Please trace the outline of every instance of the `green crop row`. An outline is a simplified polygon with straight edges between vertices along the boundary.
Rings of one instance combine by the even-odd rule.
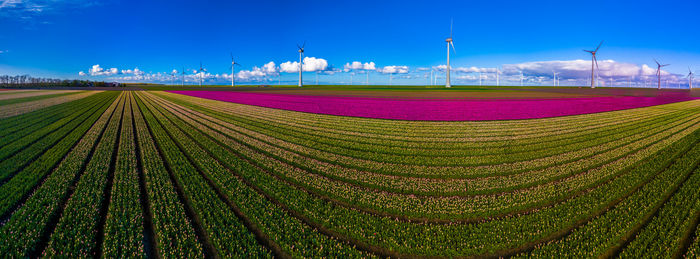
[[[123,114],[116,161],[115,166],[110,200],[104,227],[104,240],[101,256],[111,258],[127,258],[144,257],[145,253],[143,243],[144,219],[140,202],[139,175],[137,171],[136,151],[132,118],[133,98],[131,92],[126,92],[126,101]]]
[[[38,146],[44,143],[43,146],[50,146],[51,140],[55,140],[56,136],[62,136],[57,133],[60,132],[66,132],[71,130],[63,130],[65,129],[79,124],[79,119],[84,118],[84,114],[88,113],[93,108],[98,107],[103,104],[104,100],[103,98],[101,102],[97,102],[89,103],[92,105],[84,105],[70,115],[34,132],[19,139],[0,148],[0,161],[3,161],[3,167],[6,163],[5,162],[10,157],[20,152],[29,146]],[[27,159],[19,161],[27,162]],[[100,97],[104,98],[107,96],[103,95]],[[6,169],[1,172],[8,172]]]
[[[227,103],[226,105],[232,113],[256,115],[262,115],[261,118],[278,120],[284,122],[291,121],[290,118],[294,118],[295,126],[303,127],[303,123],[312,127],[321,126],[317,129],[331,128],[349,133],[375,133],[379,139],[389,139],[393,136],[386,132],[395,132],[403,136],[415,137],[414,132],[420,131],[425,127],[432,129],[424,133],[432,137],[445,137],[444,132],[460,135],[483,132],[491,136],[501,131],[516,134],[530,130],[540,131],[544,129],[553,132],[560,132],[562,128],[585,127],[590,124],[594,126],[609,121],[615,121],[614,117],[625,121],[627,116],[638,116],[642,113],[649,111],[662,112],[666,109],[673,108],[675,104],[665,105],[663,109],[653,107],[629,111],[618,111],[609,113],[581,115],[580,116],[551,118],[540,120],[506,121],[478,122],[411,122],[391,120],[382,120],[302,113],[237,104]],[[193,102],[199,105],[207,105],[212,104],[221,105],[221,102],[168,93],[161,93],[171,98]]]
[[[604,182],[607,176],[621,171],[650,155],[685,135],[679,132],[684,129],[689,133],[695,129],[687,130],[689,126],[696,125],[698,122],[691,121],[681,125],[676,129],[666,131],[653,141],[664,140],[664,144],[656,144],[652,148],[636,154],[634,159],[628,158],[606,166],[603,170],[593,170],[598,172],[574,178],[568,185],[564,182],[557,183],[557,186],[537,186],[534,193],[539,193],[536,199],[524,192],[518,192],[510,194],[493,196],[489,198],[481,197],[477,199],[456,199],[452,198],[440,199],[421,199],[410,196],[398,196],[388,195],[384,192],[375,192],[355,189],[350,186],[332,182],[319,176],[292,169],[287,169],[289,165],[274,161],[264,162],[269,159],[244,149],[237,151],[256,161],[263,161],[261,164],[274,163],[268,166],[269,170],[281,172],[278,176],[285,178],[297,184],[340,200],[360,207],[369,205],[369,209],[384,211],[388,208],[396,208],[400,211],[394,210],[392,215],[415,215],[424,216],[420,212],[433,214],[437,212],[444,213],[444,209],[435,208],[450,208],[457,217],[473,216],[479,210],[482,214],[486,208],[504,208],[527,204],[536,204],[546,200],[555,201],[564,198],[578,190],[590,188]],[[200,129],[211,127],[217,130],[225,132],[227,130],[210,125],[205,126],[183,117],[189,123]],[[227,146],[236,147],[238,143],[229,141],[223,140]],[[263,152],[271,148],[261,148],[256,151]],[[204,133],[212,135],[217,133],[209,130]],[[225,133],[228,137],[235,138],[235,134]],[[598,174],[603,175],[596,178],[590,178]],[[253,143],[244,139],[242,143]],[[302,162],[298,164],[312,164]],[[585,186],[578,186],[585,182]],[[670,140],[666,138],[673,136]]]
[[[214,166],[210,164],[205,165],[200,163],[194,165],[187,161],[193,158],[180,152],[177,144],[174,140],[162,127],[156,116],[139,102],[139,106],[155,140],[174,176],[176,183],[182,190],[186,204],[190,205],[197,214],[194,220],[202,227],[206,235],[206,239],[216,250],[220,257],[268,257],[270,251],[258,244],[254,235],[244,225],[234,212],[218,195],[205,178],[200,175],[195,167]],[[195,150],[186,150],[190,153]]]
[[[674,160],[681,152],[680,148],[688,141],[678,141],[642,164],[608,184],[556,205],[542,209],[534,213],[476,224],[426,225],[397,221],[392,218],[377,217],[341,206],[333,206],[323,199],[312,196],[251,166],[241,171],[244,177],[271,197],[288,206],[289,210],[297,213],[309,224],[315,223],[331,230],[326,234],[360,241],[358,245],[383,248],[387,251],[397,251],[403,254],[436,255],[488,254],[536,243],[555,235],[563,229],[572,228],[590,219],[594,215],[614,203],[626,194],[635,190],[664,168],[664,163]],[[698,138],[697,133],[685,138]],[[220,144],[224,149],[230,146]]]
[[[580,257],[613,256],[605,253],[622,245],[625,241],[633,237],[634,229],[642,226],[645,221],[652,217],[657,210],[671,197],[693,172],[700,161],[700,146],[696,141],[690,143],[695,146],[674,162],[662,173],[647,183],[638,191],[604,214],[591,221],[562,240],[535,249],[530,255],[535,257],[553,254],[564,256]]]
[[[3,100],[0,100],[0,106],[13,104],[18,103],[34,101],[36,101],[44,99],[57,97],[69,95],[76,94],[84,92],[85,91],[74,91],[76,92],[71,92],[59,93],[44,95],[33,96],[20,98],[15,98]]]
[[[217,186],[221,190],[226,193],[227,197],[238,206],[250,219],[259,228],[283,250],[295,257],[367,257],[371,255],[358,251],[347,245],[322,235],[310,227],[286,213],[276,205],[272,203],[264,196],[254,191],[231,173],[240,174],[240,170],[246,170],[238,159],[207,137],[197,132],[191,126],[178,123],[172,115],[165,113],[160,107],[151,105],[151,101],[147,100],[144,102],[152,108],[162,113],[156,117],[163,121],[166,130],[175,135],[173,139],[181,143],[190,156],[204,164],[216,165],[217,170],[206,170],[207,175]],[[188,153],[196,149],[198,153]],[[202,148],[206,148],[208,152],[203,152]]]
[[[621,252],[620,257],[629,258],[639,258],[643,257],[666,258],[674,257],[674,254],[679,254],[679,251],[683,249],[683,238],[685,233],[692,233],[696,227],[697,213],[700,212],[700,185],[700,169],[696,168],[693,173],[674,196],[661,208],[657,216],[635,236],[634,240]]]
[[[45,176],[51,172],[55,167],[76,144],[109,106],[109,102],[103,102],[100,107],[94,107],[80,119],[80,124],[70,128],[70,131],[62,132],[60,133],[66,136],[47,148],[45,152],[36,155],[36,159],[21,162],[28,164],[25,168],[17,173],[0,187],[0,215],[6,215],[13,206],[24,197],[26,197],[33,188],[42,181]]]
[[[12,142],[36,131],[48,126],[58,120],[71,115],[75,113],[75,106],[88,106],[95,105],[96,102],[105,102],[99,95],[93,95],[86,98],[77,100],[68,105],[61,104],[47,110],[43,110],[39,113],[28,113],[32,116],[25,117],[21,120],[15,121],[0,121],[0,124],[7,123],[10,127],[0,130],[0,146],[4,146]]]
[[[17,211],[13,213],[6,223],[0,229],[0,239],[5,241],[0,243],[0,251],[6,251],[5,255],[12,257],[24,257],[36,252],[37,244],[42,236],[47,234],[51,227],[49,221],[61,213],[61,205],[68,197],[70,187],[80,174],[91,151],[96,145],[105,127],[116,107],[117,102],[113,100],[118,96],[115,92],[110,99],[104,103],[111,104],[80,141],[59,165]],[[14,200],[2,200],[3,204],[8,203],[14,203]],[[14,192],[11,197],[20,198]]]
[[[43,252],[43,256],[72,258],[85,257],[95,257],[98,246],[97,241],[99,224],[101,220],[101,208],[105,198],[105,192],[109,178],[114,150],[119,137],[120,124],[123,116],[125,99],[122,94],[118,106],[94,152],[75,188],[74,192],[67,203],[60,219],[50,237],[48,245]]]
[[[143,175],[152,217],[153,230],[155,237],[155,248],[163,258],[200,258],[204,257],[202,247],[198,240],[194,230],[187,217],[184,206],[180,203],[174,186],[162,161],[137,104],[132,106],[133,116],[140,156],[143,164]]]
[[[306,157],[313,157],[325,162],[336,164],[354,169],[373,172],[379,172],[385,174],[397,174],[416,177],[417,176],[426,176],[425,173],[432,172],[429,174],[440,175],[437,177],[444,177],[449,174],[465,174],[465,171],[472,171],[481,172],[478,174],[489,175],[485,172],[491,172],[501,174],[510,170],[511,171],[522,172],[528,169],[538,169],[545,168],[552,163],[556,164],[564,162],[575,161],[592,155],[591,152],[581,151],[576,154],[581,154],[585,157],[572,157],[571,154],[564,154],[544,159],[538,163],[532,161],[522,162],[525,167],[512,164],[508,164],[485,167],[460,167],[456,168],[416,166],[408,166],[386,163],[376,163],[365,160],[353,159],[348,157],[336,156],[328,153],[294,145],[268,137],[264,140],[269,143],[274,141],[278,146],[283,145],[289,151],[305,151],[302,155]],[[255,131],[248,130],[244,128],[237,127],[237,131],[256,136],[259,138],[266,138],[262,135]],[[599,147],[594,147],[600,152],[606,150]],[[217,116],[217,118],[228,121],[225,117]]]

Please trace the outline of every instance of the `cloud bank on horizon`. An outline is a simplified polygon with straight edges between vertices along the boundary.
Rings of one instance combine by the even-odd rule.
[[[481,81],[496,80],[497,72],[501,82],[519,82],[522,78],[527,83],[539,84],[549,80],[553,80],[555,71],[558,80],[563,80],[574,85],[590,80],[591,66],[591,60],[569,60],[537,61],[514,64],[504,64],[498,67],[459,66],[450,68],[458,83],[471,84]],[[305,57],[302,62],[303,72],[308,73],[323,73],[343,77],[343,74],[355,73],[398,74],[399,78],[416,80],[417,84],[425,84],[424,80],[432,71],[434,78],[444,78],[446,65],[441,65],[430,67],[417,67],[413,68],[403,65],[391,65],[379,67],[372,61],[366,62],[354,61],[345,63],[342,69],[334,69],[325,58]],[[137,68],[131,69],[104,68],[97,64],[91,67],[87,73],[80,71],[78,76],[104,80],[112,80],[120,82],[133,82],[178,83],[182,80],[189,83],[198,82],[200,78],[209,83],[225,83],[231,80],[232,75],[228,73],[212,73],[193,70],[189,73],[181,74],[182,71],[175,70],[168,72],[145,73]],[[646,64],[640,65],[609,60],[599,60],[596,73],[604,85],[608,85],[611,81],[630,82],[646,82],[656,77],[656,69]],[[287,61],[277,65],[273,60],[260,66],[254,66],[250,69],[236,70],[235,79],[240,82],[247,83],[262,83],[278,80],[282,73],[295,74],[299,72],[299,63],[295,61]],[[671,73],[665,70],[661,70],[662,76],[674,83],[682,82],[684,75]]]

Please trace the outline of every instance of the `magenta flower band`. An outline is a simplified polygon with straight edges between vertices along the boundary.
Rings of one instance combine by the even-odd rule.
[[[628,96],[542,99],[537,98],[525,99],[442,99],[384,98],[298,95],[217,91],[167,91],[173,93],[214,100],[301,112],[332,115],[382,119],[430,121],[474,121],[531,119],[586,114],[637,108],[659,105],[698,99],[685,94],[666,94],[658,96]]]

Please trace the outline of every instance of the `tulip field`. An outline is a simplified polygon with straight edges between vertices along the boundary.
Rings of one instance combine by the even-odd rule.
[[[0,253],[3,258],[44,257],[73,258],[96,257],[119,258],[230,258],[504,257],[585,258],[595,257],[650,258],[700,258],[700,99],[684,91],[637,94],[602,92],[589,93],[573,88],[570,93],[521,90],[459,92],[460,97],[450,97],[451,92],[426,93],[427,98],[383,92],[317,92],[209,90],[127,91],[0,90]]]

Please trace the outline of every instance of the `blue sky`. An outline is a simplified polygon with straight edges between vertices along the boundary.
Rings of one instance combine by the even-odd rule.
[[[696,1],[280,1],[156,1],[0,0],[0,74],[28,74],[38,76],[100,80],[167,82],[172,71],[186,68],[188,83],[196,83],[194,72],[201,60],[208,72],[203,75],[209,84],[230,82],[230,51],[242,66],[237,67],[236,79],[241,83],[294,84],[297,75],[280,64],[299,60],[295,45],[306,41],[306,57],[313,58],[305,67],[305,84],[314,84],[317,73],[321,83],[348,84],[353,73],[355,84],[368,73],[372,84],[387,84],[391,75],[394,84],[426,84],[430,82],[430,69],[434,70],[437,84],[444,82],[445,39],[449,34],[450,19],[454,19],[454,43],[457,51],[451,57],[455,83],[476,84],[480,76],[484,84],[495,83],[495,67],[502,71],[501,79],[511,84],[520,80],[520,70],[529,84],[552,84],[552,70],[558,71],[561,84],[583,84],[590,71],[590,55],[580,50],[594,48],[601,40],[605,40],[598,57],[602,77],[613,79],[615,85],[627,80],[639,82],[649,79],[647,64],[655,71],[653,57],[670,64],[665,73],[673,80],[682,82],[690,65],[700,70],[700,36],[698,32],[700,3]],[[375,64],[356,69],[344,70],[346,64],[355,61]]]

